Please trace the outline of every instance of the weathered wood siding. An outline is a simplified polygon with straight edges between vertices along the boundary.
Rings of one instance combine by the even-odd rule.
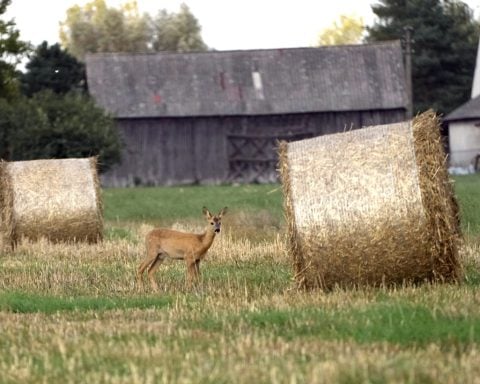
[[[245,116],[205,117],[135,119],[117,119],[117,125],[125,144],[122,163],[102,176],[102,185],[107,186],[163,185],[195,184],[193,183],[212,184],[228,182],[229,166],[229,157],[227,136],[232,134],[271,135],[284,135],[308,132],[315,136],[375,125],[402,121],[406,118],[404,108],[386,111],[334,112],[276,115]]]

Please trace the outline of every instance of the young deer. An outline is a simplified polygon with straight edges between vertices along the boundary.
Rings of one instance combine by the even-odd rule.
[[[220,232],[221,222],[223,216],[227,211],[227,207],[223,208],[218,215],[212,215],[206,207],[203,207],[203,212],[209,224],[202,234],[186,233],[168,229],[160,228],[154,229],[147,234],[146,239],[146,257],[139,267],[137,273],[137,281],[139,287],[143,287],[143,273],[147,268],[147,273],[153,289],[157,292],[159,289],[154,277],[154,273],[165,259],[168,258],[185,261],[187,269],[187,278],[189,285],[194,281],[198,280],[200,273],[200,262],[205,256],[212,244],[216,234]]]

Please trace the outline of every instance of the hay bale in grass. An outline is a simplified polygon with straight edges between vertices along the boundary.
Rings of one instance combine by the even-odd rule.
[[[4,243],[13,245],[23,237],[33,240],[41,238],[46,238],[52,241],[81,241],[96,242],[102,238],[103,228],[103,214],[97,170],[96,157],[81,159],[42,160],[9,162],[1,162],[0,167],[0,225]]]
[[[282,142],[279,149],[280,161],[279,165],[285,200],[285,208],[288,224],[288,242],[293,261],[297,284],[304,288],[322,288],[390,285],[426,281],[456,281],[460,275],[457,251],[460,234],[457,205],[445,165],[446,158],[440,136],[438,119],[430,110],[409,122],[371,127],[289,143]]]

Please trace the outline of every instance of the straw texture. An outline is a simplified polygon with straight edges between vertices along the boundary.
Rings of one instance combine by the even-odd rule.
[[[1,162],[0,167],[0,189],[1,231],[4,244],[15,245],[23,236],[35,241],[40,238],[46,238],[52,241],[85,241],[94,242],[101,240],[103,231],[103,214],[97,170],[96,157],[82,159],[43,160],[10,162]]]
[[[439,131],[439,122],[433,112],[426,112],[410,122],[372,127],[290,143],[281,143],[279,150],[279,167],[283,188],[288,230],[289,251],[292,256],[296,282],[301,287],[331,289],[336,286],[347,287],[370,285],[377,286],[438,280],[455,282],[460,273],[457,258],[457,249],[460,233],[458,222],[458,209],[445,166],[445,157]]]
[[[10,223],[13,223],[13,190],[11,184],[11,179],[7,170],[7,162],[3,161],[0,161],[0,250],[7,245],[13,246],[13,225]]]

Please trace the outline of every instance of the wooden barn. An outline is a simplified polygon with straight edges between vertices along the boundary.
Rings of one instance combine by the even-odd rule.
[[[400,41],[365,45],[237,51],[213,51],[201,53],[109,54],[95,54],[87,57],[87,74],[90,93],[98,103],[113,115],[125,143],[122,163],[101,178],[104,186],[162,185],[243,182],[268,182],[277,180],[276,164],[277,160],[276,151],[277,139],[294,140],[376,124],[399,122],[406,118],[407,96],[403,57]]]

